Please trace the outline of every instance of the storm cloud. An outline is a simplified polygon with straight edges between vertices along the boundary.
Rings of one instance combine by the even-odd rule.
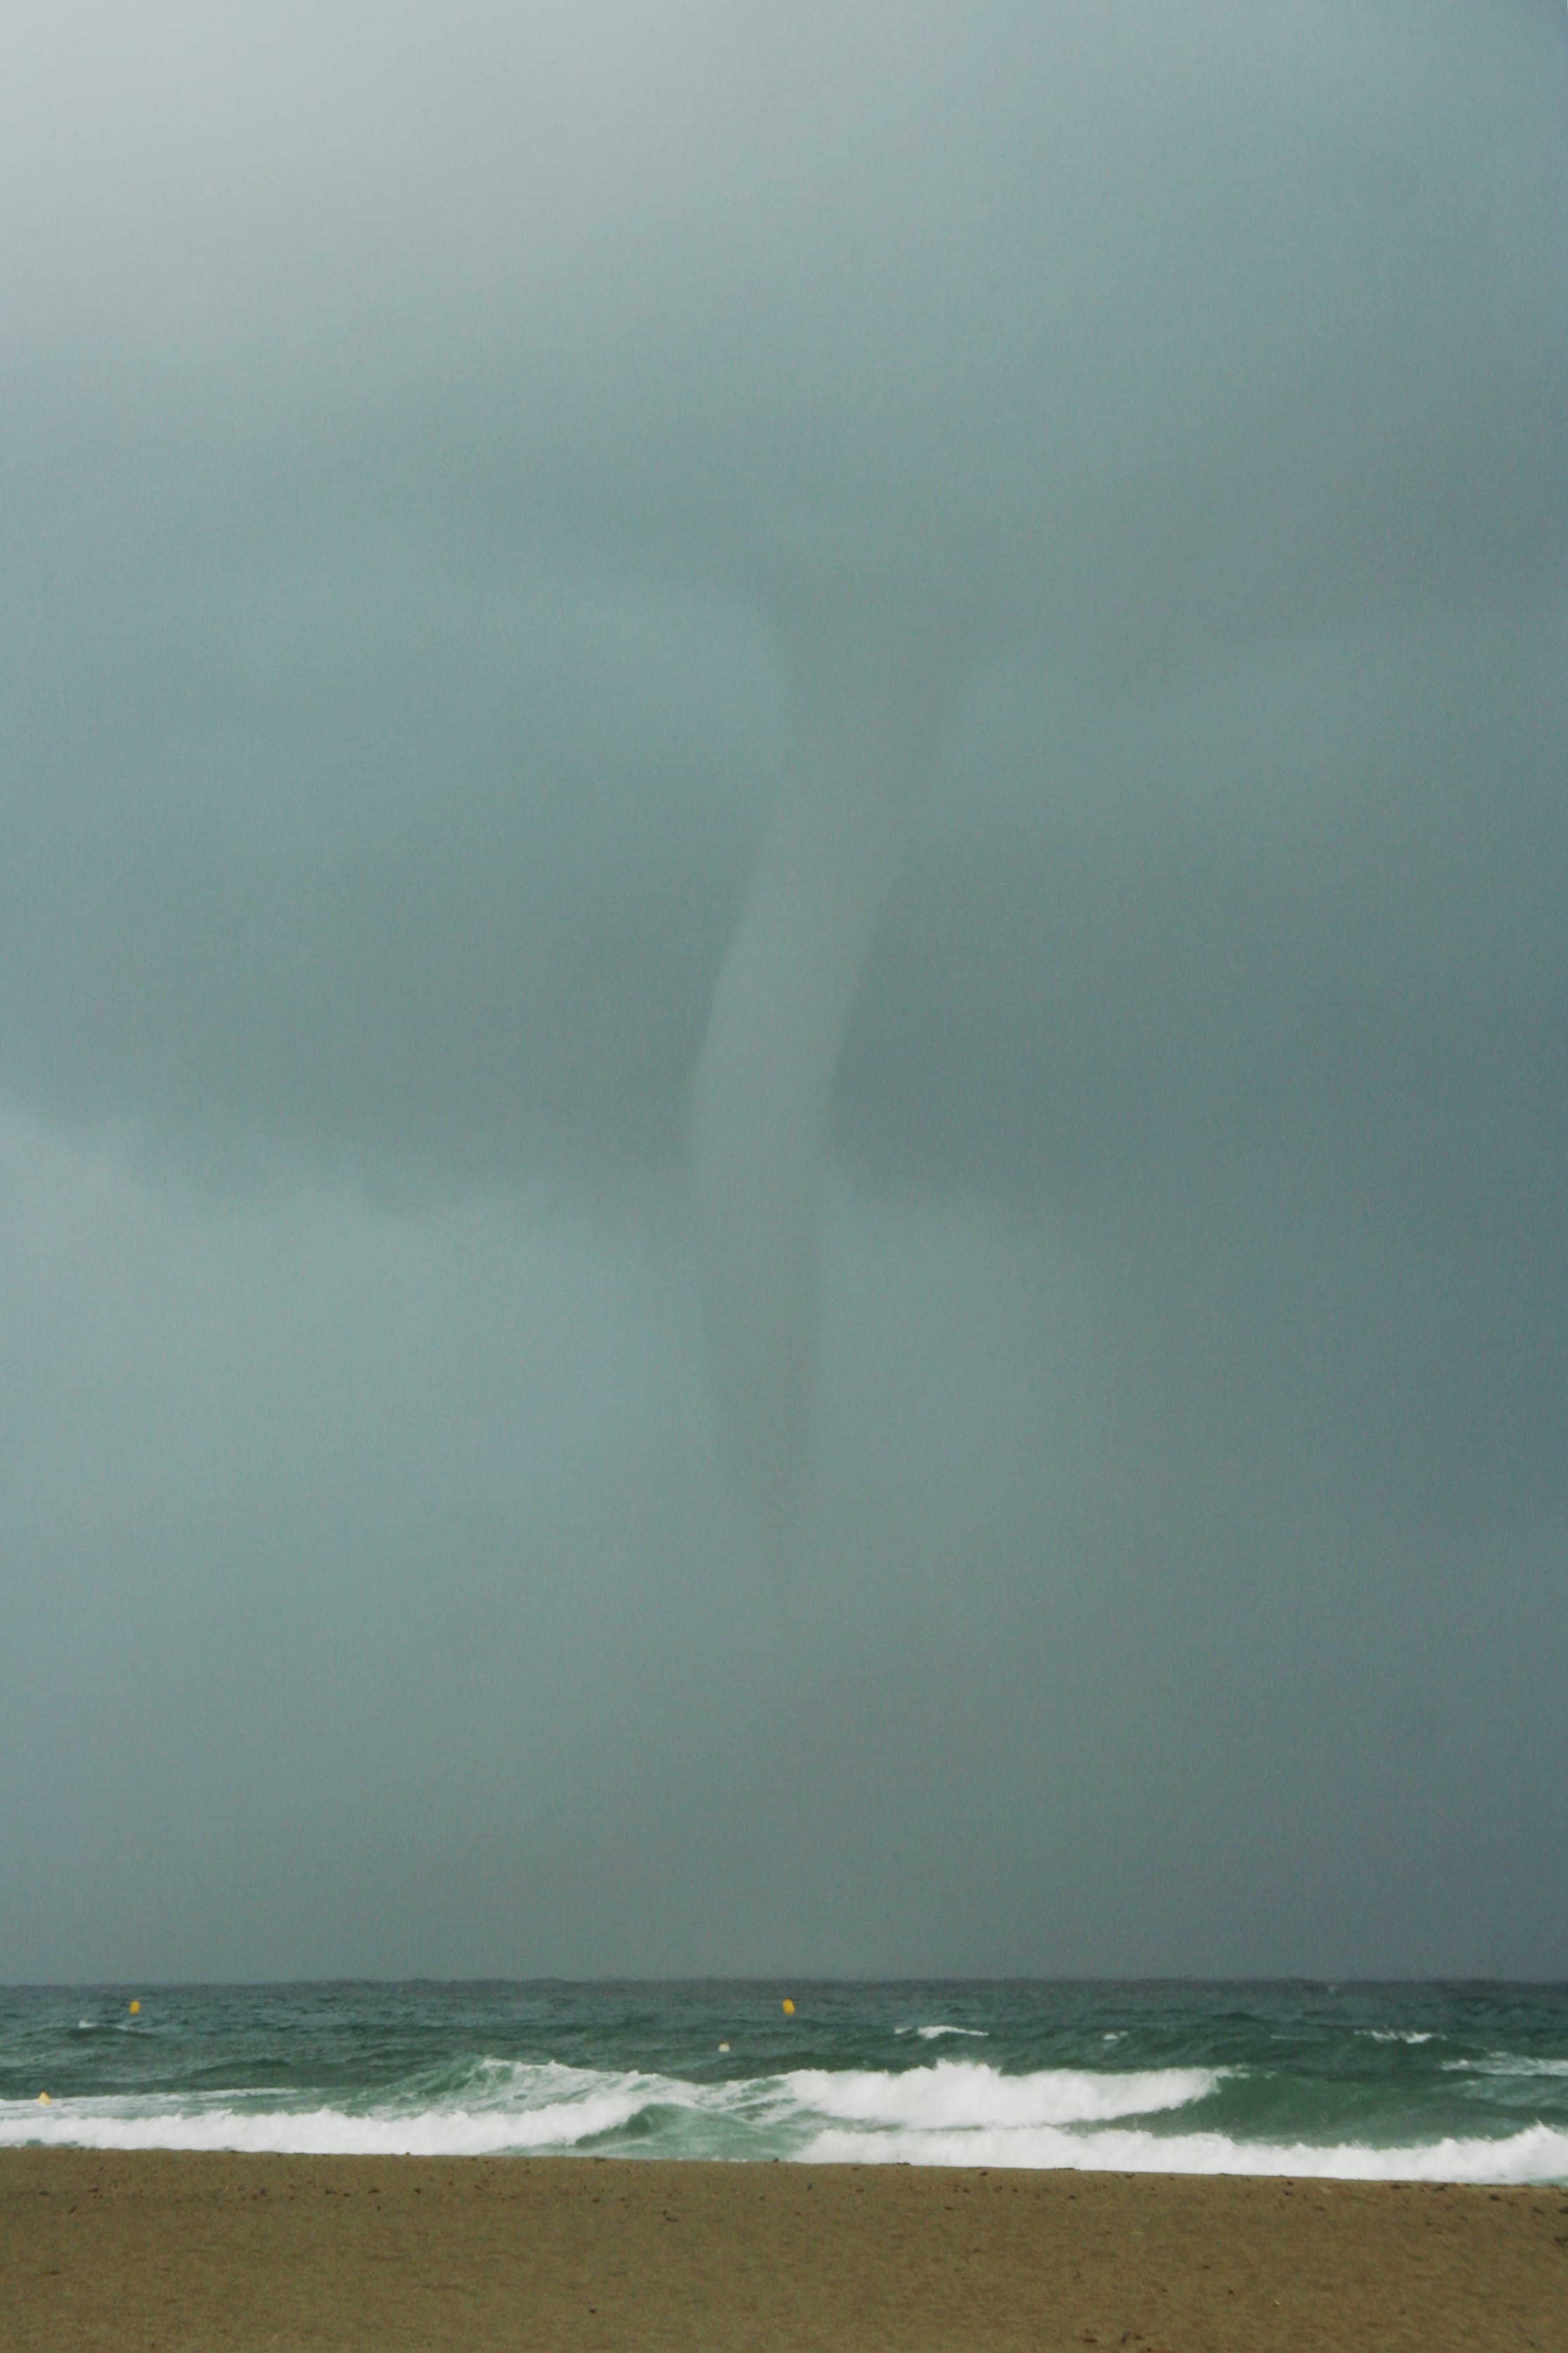
[[[1556,1969],[1568,1440],[1568,22],[1545,0],[1003,5],[196,10],[159,4],[129,24],[89,5],[11,11],[0,78],[3,780],[0,784],[1,1976],[537,1969]]]

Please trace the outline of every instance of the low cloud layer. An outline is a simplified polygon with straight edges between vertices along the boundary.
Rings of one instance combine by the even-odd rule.
[[[1552,1675],[1566,1626],[1568,895],[1568,26],[1547,5],[1274,4],[1252,17],[1136,7],[585,11],[146,16],[130,36],[83,8],[13,15],[4,75],[5,782],[0,790],[5,1751],[0,1975],[564,1968],[1552,1969],[1564,1928],[1549,1795],[1568,1764]],[[908,797],[826,1113],[816,1398],[790,1568],[769,1567],[717,1455],[688,1162],[694,1073],[761,846],[800,760],[801,641],[843,598],[933,614],[962,649],[926,785]]]

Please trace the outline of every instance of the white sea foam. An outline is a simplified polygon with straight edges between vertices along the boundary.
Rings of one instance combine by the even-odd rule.
[[[1312,2178],[1521,2184],[1568,2179],[1568,2134],[1538,2124],[1503,2139],[1444,2139],[1433,2144],[1377,2148],[1357,2144],[1331,2145],[1243,2143],[1219,2133],[1165,2136],[1122,2128],[1079,2134],[1053,2127],[956,2132],[852,2133],[828,2128],[799,2152],[811,2162],[898,2162],[939,2165]]]
[[[1150,2129],[1145,2120],[1189,2107],[1215,2089],[1225,2071],[1195,2068],[1117,2073],[1058,2069],[1010,2076],[982,2062],[944,2060],[899,2072],[803,2070],[760,2079],[697,2084],[658,2074],[489,2060],[473,2063],[457,2081],[416,2083],[353,2110],[275,2091],[70,2098],[0,2102],[0,2146],[43,2143],[110,2149],[231,2150],[311,2154],[489,2156],[510,2152],[563,2153],[609,2143],[628,2153],[867,2162],[1515,2183],[1568,2179],[1568,2132],[1538,2121],[1513,2134],[1392,2147],[1241,2141],[1219,2131]],[[1514,2063],[1540,2073],[1562,2073],[1563,2061]]]
[[[1501,2077],[1568,2077],[1568,2058],[1552,2058],[1500,2053],[1493,2053],[1479,2059],[1463,2059],[1442,2063],[1445,2072],[1465,2072]]]
[[[199,2113],[115,2115],[58,2102],[47,2116],[27,2121],[18,2132],[11,2116],[0,2116],[0,2146],[22,2140],[112,2150],[240,2151],[268,2154],[463,2156],[494,2154],[560,2143],[546,2121],[541,2144],[516,2120],[458,2110],[428,2112],[418,2116],[353,2116],[331,2108],[255,2113],[216,2106]],[[625,2120],[606,2111],[604,2125]]]
[[[1011,2077],[983,2063],[944,2061],[899,2073],[803,2070],[775,2077],[704,2085],[657,2075],[484,2060],[446,2093],[396,2099],[365,2110],[285,2105],[283,2094],[213,2094],[197,2102],[167,2096],[0,2104],[0,2145],[45,2140],[110,2148],[240,2149],[339,2154],[495,2154],[505,2150],[568,2151],[617,2132],[654,2111],[686,2110],[692,2154],[795,2155],[826,2129],[855,2126],[856,2153],[871,2156],[879,2135],[901,2134],[921,2146],[938,2137],[1081,2126],[1166,2111],[1205,2097],[1219,2077],[1199,2068],[1115,2075],[1062,2069]]]
[[[26,2102],[0,2102],[0,2146],[50,2142],[110,2149],[243,2150],[267,2153],[466,2155],[570,2149],[624,2127],[651,2106],[700,2105],[707,2095],[698,2086],[657,2076],[605,2073],[555,2064],[533,2066],[484,2061],[450,2099],[413,2106],[399,2101],[360,2114],[329,2106],[296,2107],[258,2104],[258,2095],[218,2093],[200,2105],[173,2098],[55,2100],[47,2107]]]
[[[1422,2044],[1434,2039],[1433,2032],[1426,2031],[1358,2029],[1356,2032],[1359,2037],[1384,2042],[1397,2042],[1413,2045]]]
[[[1174,2109],[1207,2096],[1220,2079],[1220,2070],[1171,2069],[1143,2073],[1101,2073],[1078,2070],[1047,2070],[1026,2075],[1005,2075],[984,2062],[941,2061],[930,2067],[898,2072],[797,2071],[782,2079],[805,2111],[840,2121],[939,2132],[1086,2124]]]
[[[156,2109],[115,2113],[104,2103],[58,2101],[46,2110],[9,2103],[0,2109],[0,2146],[54,2143],[104,2149],[232,2150],[279,2154],[467,2156],[546,2150],[562,2151],[628,2123],[645,2104],[637,2095],[608,2093],[563,2107],[528,2111],[433,2109],[413,2114],[355,2115],[331,2108],[256,2110],[217,2105],[196,2112]]]
[[[915,2031],[921,2041],[929,2041],[950,2037],[960,2037],[967,2039],[989,2039],[985,2030],[966,2029],[957,2024],[921,2024]]]

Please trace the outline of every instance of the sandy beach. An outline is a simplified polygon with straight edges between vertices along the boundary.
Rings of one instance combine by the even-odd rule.
[[[1054,2353],[1092,2346],[1162,2353],[1256,2353],[1256,2348],[1559,2353],[1568,2348],[1568,2190],[854,2167],[752,2166],[575,2159],[378,2159],[23,2149],[0,2152],[0,2343],[5,2352],[311,2353],[329,2348],[826,2348],[895,2353],[960,2348]]]

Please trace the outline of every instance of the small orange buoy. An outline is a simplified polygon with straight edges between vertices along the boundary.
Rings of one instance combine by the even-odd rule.
[[[132,1999],[129,2004],[130,2014],[136,2015],[140,2013],[141,2004],[139,1999]]]
[[[46,2090],[37,2095],[38,2104],[45,2105],[51,2104],[49,2095]]]
[[[785,1997],[781,2004],[784,2015],[792,2017],[795,2013],[795,2005],[793,2000]]]

